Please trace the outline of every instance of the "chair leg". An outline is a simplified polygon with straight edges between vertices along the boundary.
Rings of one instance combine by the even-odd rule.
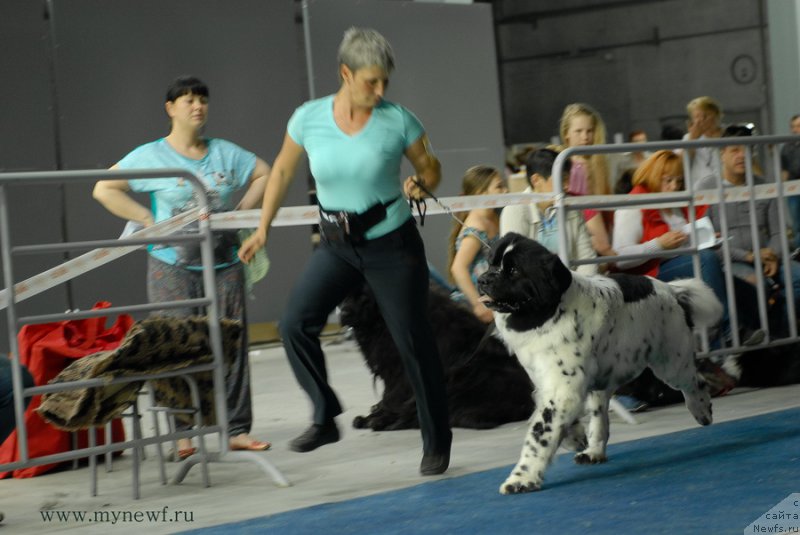
[[[143,448],[137,443],[132,449],[133,460],[132,489],[134,501],[140,499],[140,455]],[[141,428],[137,423],[138,409],[138,401],[134,398],[133,407],[133,430],[134,440],[137,441],[142,439]]]
[[[159,417],[159,411],[154,410],[155,405],[155,399],[152,386],[148,384],[148,396],[152,417],[153,415],[153,424],[155,436],[160,437],[161,435]],[[160,476],[162,485],[166,485],[167,481],[165,465],[165,458],[163,450],[163,443],[159,440],[156,444],[156,451],[158,456]]]
[[[182,376],[189,386],[194,410],[195,429],[199,429],[203,426],[202,417],[203,419],[199,390],[197,383],[194,377],[187,375]],[[205,487],[210,487],[210,482],[208,466],[208,453],[206,449],[205,435],[198,435],[201,457],[201,465],[203,481]]]
[[[70,441],[71,451],[77,450],[78,446],[78,437],[77,432],[73,431],[70,434]],[[72,469],[75,470],[79,468],[79,460],[76,458],[72,460]]]
[[[89,454],[90,476],[90,493],[92,497],[97,497],[97,458],[96,454]],[[96,430],[93,426],[87,429],[88,439],[88,444],[90,448],[94,448],[96,445]]]
[[[108,445],[112,442],[112,422],[107,422],[104,427],[105,439],[105,444]],[[110,451],[105,454],[105,460],[106,472],[111,472],[113,469],[112,460],[113,452]]]
[[[134,431],[134,434],[138,432],[139,436],[142,437],[143,436],[142,429],[142,417],[139,411],[138,406],[138,402],[134,402],[133,409],[134,410],[132,423]],[[141,445],[139,448],[140,460],[145,460],[147,459],[145,446]]]

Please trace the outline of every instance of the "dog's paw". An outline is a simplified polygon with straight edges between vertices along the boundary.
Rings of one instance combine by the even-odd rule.
[[[517,476],[511,476],[500,486],[499,491],[500,493],[505,495],[512,494],[518,494],[532,492],[540,490],[541,484],[531,480],[527,480]]]
[[[595,454],[591,454],[583,452],[574,456],[574,463],[583,465],[594,464],[599,464],[607,462],[607,458],[605,455]]]
[[[362,429],[367,428],[369,427],[368,422],[368,418],[364,416],[359,416],[354,417],[352,424],[355,429]]]

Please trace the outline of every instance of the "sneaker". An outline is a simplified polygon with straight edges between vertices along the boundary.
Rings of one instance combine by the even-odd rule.
[[[632,396],[626,395],[617,395],[613,397],[629,412],[633,413],[642,412],[646,410],[649,406],[647,402],[638,399]]]
[[[745,347],[749,347],[756,346],[762,343],[766,337],[766,332],[762,329],[756,329],[754,330],[747,327],[740,327],[739,334],[740,346]],[[724,347],[728,348],[733,347],[733,343],[731,333],[727,333],[724,338]]]
[[[323,424],[313,424],[303,433],[291,441],[289,445],[289,449],[296,452],[309,452],[327,444],[337,442],[340,438],[339,431],[334,421]]]
[[[741,329],[740,335],[741,345],[745,347],[755,346],[761,344],[766,337],[765,331],[761,329],[751,330],[745,327]]]

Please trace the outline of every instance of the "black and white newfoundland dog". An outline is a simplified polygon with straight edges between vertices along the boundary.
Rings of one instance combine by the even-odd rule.
[[[510,355],[503,342],[493,336],[481,341],[487,327],[477,319],[471,311],[451,300],[448,294],[432,285],[429,300],[428,310],[445,376],[451,427],[489,429],[509,422],[526,420],[533,411],[532,384],[518,360]],[[347,298],[340,307],[340,322],[353,328],[354,337],[375,380],[384,383],[380,401],[371,408],[369,414],[356,416],[353,421],[354,428],[368,428],[376,431],[419,428],[414,394],[398,352],[371,291],[366,285],[361,291]]]
[[[536,491],[541,487],[545,470],[560,444],[576,451],[575,462],[583,464],[604,463],[609,432],[609,396],[619,386],[635,378],[648,365],[661,380],[683,392],[687,407],[698,423],[705,426],[712,422],[711,400],[706,385],[698,376],[695,364],[693,327],[713,327],[721,318],[722,306],[711,290],[701,280],[689,279],[666,283],[644,276],[621,275],[585,277],[570,271],[557,257],[540,244],[518,234],[511,233],[503,237],[492,249],[489,270],[478,279],[478,288],[486,305],[493,309],[499,333],[527,371],[536,387],[534,394],[535,407],[519,461],[500,488],[502,494]],[[579,420],[587,412],[589,416],[587,431]]]

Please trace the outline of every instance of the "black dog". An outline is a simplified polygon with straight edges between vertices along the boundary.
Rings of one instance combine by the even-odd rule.
[[[483,324],[466,308],[452,301],[447,294],[432,285],[429,303],[429,313],[445,375],[451,427],[486,429],[510,422],[528,419],[533,410],[532,384],[527,374],[515,357],[511,356],[502,342],[490,335],[478,349],[487,326]],[[384,385],[382,398],[366,416],[357,416],[353,422],[354,428],[370,428],[377,431],[415,428],[419,427],[414,395],[394,343],[372,294],[366,286],[362,292],[345,300],[341,308],[341,323],[353,327],[354,336],[375,379],[380,379]]]

